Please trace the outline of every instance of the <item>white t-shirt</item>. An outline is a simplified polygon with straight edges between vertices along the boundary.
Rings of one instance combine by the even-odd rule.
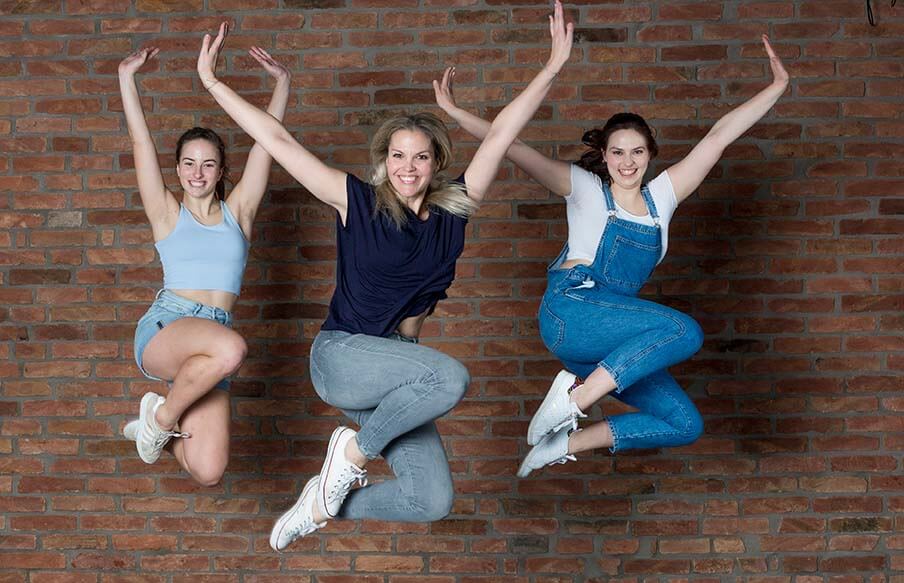
[[[593,261],[607,223],[608,213],[600,177],[572,163],[571,168],[571,193],[566,195],[568,228],[568,252],[566,260],[581,259]],[[647,184],[660,220],[662,243],[660,262],[667,252],[669,223],[678,204],[671,181],[665,170]],[[627,221],[653,226],[654,222],[649,213],[642,216],[633,214],[624,209],[616,203],[616,216]]]

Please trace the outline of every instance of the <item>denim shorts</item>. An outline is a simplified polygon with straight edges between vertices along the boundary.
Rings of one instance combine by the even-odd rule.
[[[143,374],[148,378],[155,380],[171,381],[171,379],[160,379],[149,374],[142,365],[143,352],[153,337],[166,326],[181,318],[200,318],[210,320],[231,328],[233,319],[231,313],[219,308],[199,303],[182,297],[168,290],[160,290],[151,306],[138,322],[134,338],[134,354],[136,363]],[[229,383],[228,379],[222,379],[214,388],[229,391]]]

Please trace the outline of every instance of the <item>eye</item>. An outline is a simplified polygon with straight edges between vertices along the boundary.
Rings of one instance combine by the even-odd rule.
[[[420,154],[419,156],[418,154],[418,159],[423,160],[429,160],[429,156],[425,154]]]
[[[401,153],[397,152],[396,152],[392,154],[393,159],[394,158],[399,159],[402,157]]]

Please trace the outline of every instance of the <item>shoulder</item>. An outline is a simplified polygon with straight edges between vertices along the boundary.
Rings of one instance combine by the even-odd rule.
[[[647,184],[650,194],[656,203],[660,214],[666,214],[670,216],[678,204],[673,185],[667,171],[665,169]]]
[[[373,185],[360,179],[352,173],[346,173],[346,186],[349,194],[353,193],[358,194],[371,194],[375,191]]]
[[[373,201],[376,195],[374,186],[370,183],[365,181],[350,173],[346,174],[346,187],[348,202],[349,206],[373,206]]]
[[[570,200],[579,199],[587,195],[591,194],[595,195],[602,190],[602,180],[598,175],[583,168],[575,164],[570,164],[571,192],[565,195],[565,198]]]

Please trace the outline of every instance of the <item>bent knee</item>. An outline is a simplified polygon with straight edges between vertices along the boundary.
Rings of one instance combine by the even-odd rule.
[[[435,382],[437,383],[439,391],[447,400],[448,409],[453,408],[464,397],[470,382],[470,375],[468,369],[456,359],[449,357],[442,365],[435,370]]]
[[[206,487],[216,486],[221,481],[225,471],[225,464],[199,464],[199,467],[189,467],[188,470],[195,481],[199,484]]]
[[[683,352],[689,357],[697,353],[702,347],[705,335],[701,327],[697,321],[691,317],[684,314],[680,314],[676,321],[677,330],[676,332],[679,337],[679,341],[683,348]]]
[[[424,487],[421,492],[409,498],[408,502],[410,506],[416,522],[433,522],[441,520],[450,514],[453,504],[454,498],[452,485],[450,484],[446,487],[441,487],[431,486],[430,488]]]
[[[679,432],[677,438],[679,442],[674,445],[689,445],[695,442],[702,436],[704,429],[704,425],[702,417],[695,407],[690,410],[685,411],[675,425]]]
[[[223,339],[218,345],[215,352],[212,357],[220,368],[224,377],[228,376],[234,373],[239,369],[247,354],[248,349],[247,344],[243,338],[238,334],[233,332]]]

